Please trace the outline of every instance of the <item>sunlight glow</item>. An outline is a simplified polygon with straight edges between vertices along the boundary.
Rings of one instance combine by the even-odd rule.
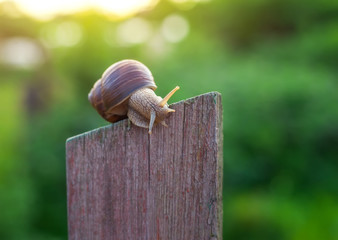
[[[85,9],[84,3],[87,1],[77,0],[67,0],[50,1],[32,0],[13,0],[23,12],[33,17],[44,20],[44,19],[48,19],[58,14],[66,14],[73,13],[73,12]]]
[[[29,15],[36,18],[44,20],[45,19],[49,19],[59,14],[68,14],[83,10],[90,9],[94,9],[100,11],[109,15],[113,15],[117,17],[123,17],[131,15],[140,11],[146,10],[154,6],[159,0],[62,0],[52,1],[30,0],[11,0],[17,4],[20,10]],[[0,0],[1,3],[4,0]]]
[[[92,5],[97,7],[103,11],[104,12],[111,13],[120,16],[126,16],[137,12],[140,11],[146,10],[151,7],[159,1],[149,0],[93,0]]]
[[[189,10],[193,8],[198,4],[201,3],[206,3],[212,1],[210,0],[169,0],[172,2],[180,9],[183,10]]]

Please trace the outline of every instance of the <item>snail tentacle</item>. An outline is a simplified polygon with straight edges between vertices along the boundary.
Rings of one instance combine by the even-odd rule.
[[[166,106],[165,105],[174,93],[178,90],[179,90],[179,86],[176,86],[173,90],[168,93],[161,101],[159,104],[160,107]]]
[[[151,115],[149,125],[149,134],[151,134],[152,130],[156,117],[156,112],[153,110],[151,110]]]
[[[153,92],[157,88],[150,70],[143,64],[135,60],[122,60],[112,65],[105,71],[100,79],[96,82],[88,95],[88,99],[92,105],[103,118],[108,121],[113,123],[128,117],[131,122],[137,126],[149,129],[149,134],[151,134],[153,127],[158,123],[167,127],[167,125],[164,120],[168,117],[168,114],[176,111],[174,109],[170,109],[167,103],[171,96],[180,88],[177,86],[162,99]]]

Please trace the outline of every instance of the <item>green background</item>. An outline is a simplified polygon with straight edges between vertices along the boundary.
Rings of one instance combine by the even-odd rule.
[[[338,239],[338,85],[338,2],[330,0],[295,1],[287,0],[237,0],[177,3],[162,0],[152,10],[136,14],[152,26],[153,35],[159,34],[163,19],[172,14],[178,14],[189,23],[189,33],[182,41],[175,43],[163,41],[158,53],[149,47],[149,42],[123,46],[115,42],[115,34],[120,25],[130,19],[115,20],[94,11],[86,11],[75,14],[58,16],[50,20],[39,21],[24,15],[15,15],[15,6],[8,2],[0,3],[0,47],[13,38],[30,39],[42,49],[43,61],[32,67],[20,67],[9,64],[4,60],[0,64],[0,239],[10,240],[33,239],[67,239],[66,185],[65,168],[65,140],[70,137],[107,124],[92,108],[87,99],[87,95],[93,84],[110,64],[125,58],[136,59],[146,64],[152,71],[157,85],[157,94],[163,96],[178,84],[182,88],[171,98],[170,103],[211,91],[219,91],[222,95],[224,117],[224,239],[320,239],[331,240]],[[81,38],[77,44],[70,46],[50,46],[45,43],[45,34],[50,37],[64,22],[76,24],[81,30]]]

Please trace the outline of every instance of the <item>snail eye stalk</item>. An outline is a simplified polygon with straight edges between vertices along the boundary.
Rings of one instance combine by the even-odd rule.
[[[160,107],[163,107],[168,101],[177,90],[179,90],[179,86],[177,86],[163,98],[159,104]]]

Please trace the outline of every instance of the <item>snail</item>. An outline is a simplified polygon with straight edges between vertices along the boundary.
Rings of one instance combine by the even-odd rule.
[[[165,119],[170,112],[175,112],[175,109],[170,109],[167,103],[170,98],[179,88],[178,85],[162,99],[153,92],[157,87],[150,71],[145,65],[138,61],[134,60],[122,60],[110,66],[103,74],[101,78],[94,85],[88,95],[88,98],[91,104],[104,119],[112,123],[119,121],[128,117],[132,123],[139,127],[148,128],[150,134],[155,123],[159,123],[167,127]]]

